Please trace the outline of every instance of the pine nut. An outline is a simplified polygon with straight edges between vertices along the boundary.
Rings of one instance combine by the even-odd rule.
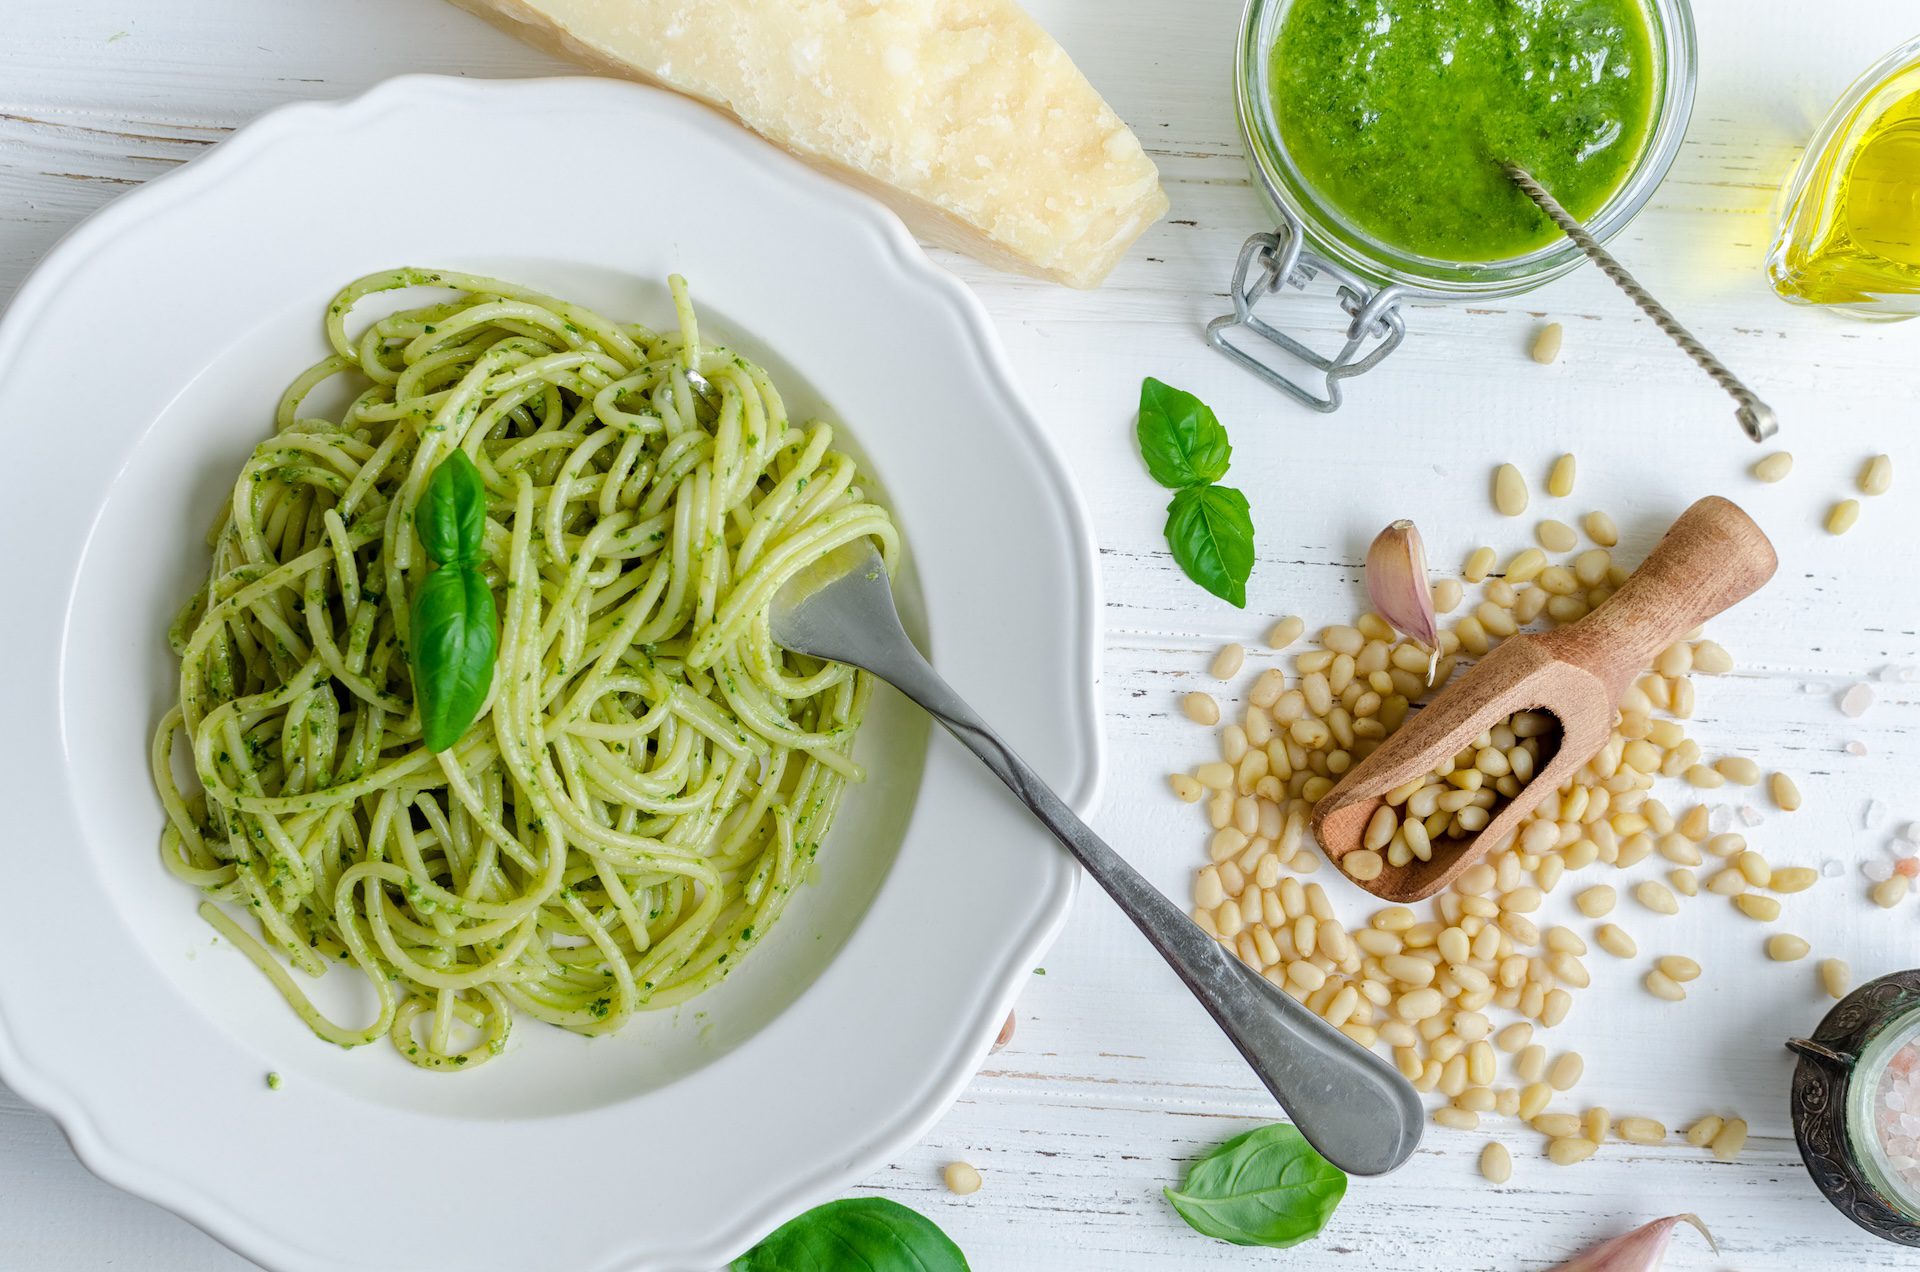
[[[1272,626],[1267,635],[1267,642],[1270,648],[1283,649],[1295,643],[1305,631],[1305,623],[1300,617],[1288,616],[1280,619]]]
[[[1595,511],[1588,513],[1583,522],[1583,527],[1592,541],[1602,547],[1609,548],[1616,546],[1618,542],[1618,530],[1613,520],[1606,512]]]
[[[1549,1138],[1564,1138],[1580,1134],[1582,1127],[1581,1119],[1572,1113],[1543,1113],[1531,1119],[1528,1123],[1530,1128]]]
[[[1738,1117],[1726,1120],[1721,1128],[1710,1140],[1708,1147],[1715,1158],[1724,1161],[1733,1161],[1744,1147],[1748,1134],[1747,1123]]]
[[[1708,883],[1708,890],[1716,895],[1737,896],[1743,894],[1747,885],[1746,878],[1736,869],[1730,867],[1717,873]]]
[[[1785,867],[1773,870],[1769,886],[1776,893],[1788,894],[1803,891],[1812,886],[1818,879],[1818,873],[1813,867]]]
[[[1525,479],[1516,467],[1509,463],[1499,465],[1494,474],[1493,495],[1494,506],[1501,515],[1512,517],[1521,515],[1526,509],[1529,499]]]
[[[1231,764],[1216,761],[1203,764],[1194,770],[1193,776],[1202,786],[1215,791],[1227,791],[1233,783],[1235,772]]]
[[[1499,1050],[1510,1054],[1520,1051],[1529,1044],[1534,1029],[1530,1023],[1523,1021],[1504,1026],[1495,1036],[1495,1043]]]
[[[1705,841],[1705,848],[1708,853],[1716,857],[1729,858],[1736,856],[1747,848],[1745,837],[1736,833],[1724,833],[1713,836]]]
[[[1450,578],[1442,580],[1432,587],[1432,599],[1436,613],[1447,613],[1458,607],[1463,597],[1463,589],[1459,581]]]
[[[1884,453],[1870,458],[1863,467],[1858,478],[1858,487],[1861,492],[1869,496],[1884,494],[1890,488],[1893,476],[1891,458]]]
[[[1691,897],[1697,895],[1699,887],[1697,877],[1693,871],[1685,869],[1676,869],[1668,872],[1667,879],[1670,886],[1677,894]]]
[[[1549,1160],[1559,1166],[1569,1166],[1585,1160],[1593,1156],[1598,1147],[1593,1141],[1578,1137],[1567,1137],[1550,1141],[1548,1151]]]
[[[1189,720],[1204,726],[1216,725],[1221,717],[1217,701],[1208,693],[1196,691],[1185,694],[1181,701],[1183,711]]]
[[[1874,903],[1884,909],[1891,909],[1904,899],[1909,889],[1910,881],[1906,875],[1896,873],[1884,880],[1873,885],[1869,890],[1870,897]]]
[[[1780,902],[1772,898],[1753,893],[1743,893],[1733,898],[1734,905],[1746,916],[1760,922],[1771,922],[1779,918],[1781,910]]]
[[[1554,552],[1570,552],[1577,546],[1578,540],[1576,532],[1569,526],[1557,520],[1544,520],[1536,527],[1536,537],[1542,548]]]
[[[1481,1175],[1490,1182],[1498,1185],[1507,1183],[1512,1177],[1512,1162],[1509,1150],[1502,1144],[1496,1141],[1490,1141],[1483,1147],[1479,1160],[1479,1167]]]
[[[1599,586],[1606,578],[1612,563],[1610,553],[1604,549],[1592,549],[1582,553],[1575,559],[1573,567],[1576,578],[1583,587],[1592,588]]]
[[[1656,967],[1675,982],[1686,983],[1698,978],[1701,973],[1700,965],[1695,961],[1684,956],[1670,955],[1656,959]]]
[[[1765,947],[1770,960],[1784,962],[1796,961],[1806,956],[1810,950],[1810,945],[1806,940],[1792,934],[1780,933],[1769,937]]]
[[[1444,1105],[1433,1112],[1432,1119],[1437,1124],[1454,1129],[1466,1131],[1477,1129],[1480,1120],[1478,1115],[1471,1111]]]
[[[1612,1127],[1611,1117],[1607,1109],[1599,1105],[1588,1109],[1582,1118],[1582,1128],[1584,1137],[1598,1144],[1605,1142]]]
[[[1648,880],[1635,885],[1633,894],[1638,902],[1647,909],[1662,915],[1673,915],[1678,913],[1679,908],[1677,900],[1666,886],[1656,881]]]
[[[1523,1048],[1515,1058],[1514,1069],[1517,1076],[1529,1083],[1539,1082],[1544,1075],[1546,1062],[1544,1047],[1538,1044],[1532,1044]]]
[[[1793,457],[1789,452],[1780,451],[1769,454],[1758,461],[1752,466],[1751,473],[1760,481],[1770,483],[1778,482],[1789,474],[1793,465]]]
[[[1535,1080],[1521,1089],[1516,1107],[1516,1114],[1523,1120],[1529,1120],[1543,1112],[1552,1097],[1552,1088],[1542,1081]]]
[[[1673,1002],[1682,1001],[1686,996],[1686,990],[1666,974],[1658,970],[1648,972],[1643,983],[1648,992],[1658,998]]]
[[[1490,573],[1496,560],[1495,550],[1488,546],[1481,546],[1470,553],[1463,566],[1463,578],[1468,583],[1479,583]]]
[[[1685,1138],[1689,1145],[1698,1148],[1706,1147],[1721,1131],[1724,1125],[1723,1119],[1713,1115],[1709,1115],[1700,1119],[1686,1131]]]
[[[1860,506],[1857,500],[1847,499],[1834,503],[1825,522],[1825,529],[1832,535],[1843,535],[1856,524],[1860,513]]]
[[[1845,997],[1850,987],[1850,968],[1844,960],[1830,958],[1821,961],[1818,966],[1818,972],[1823,989],[1832,998],[1837,1000]]]
[[[1580,913],[1591,918],[1601,917],[1611,912],[1616,902],[1616,891],[1612,886],[1602,884],[1585,889],[1575,896],[1575,904]]]
[[[1785,773],[1776,771],[1769,778],[1769,791],[1774,804],[1783,811],[1796,811],[1802,807],[1802,795],[1793,779]]]
[[[1757,784],[1761,778],[1761,769],[1752,759],[1745,757],[1724,757],[1715,762],[1713,767],[1725,778],[1740,785],[1749,786]]]
[[[1557,360],[1561,352],[1564,335],[1564,329],[1561,323],[1553,322],[1541,327],[1535,337],[1530,350],[1531,359],[1538,364],[1549,365]]]
[[[1369,882],[1379,878],[1384,871],[1385,861],[1378,852],[1364,849],[1347,853],[1339,859],[1340,866],[1350,877],[1360,882]]]
[[[1637,945],[1628,933],[1616,925],[1610,923],[1600,925],[1595,932],[1596,943],[1609,954],[1622,959],[1633,958],[1637,952]]]
[[[1643,1144],[1655,1144],[1663,1142],[1667,1136],[1667,1128],[1657,1120],[1641,1117],[1624,1117],[1615,1122],[1614,1130],[1619,1138],[1630,1143]]]
[[[1564,1092],[1572,1088],[1579,1080],[1583,1073],[1584,1063],[1580,1053],[1569,1051],[1557,1057],[1548,1071],[1547,1080],[1555,1090]]]
[[[1571,494],[1574,488],[1577,468],[1577,462],[1573,454],[1561,454],[1551,466],[1547,482],[1547,487],[1550,495],[1557,498],[1563,498]],[[1546,330],[1553,331],[1558,329],[1558,324],[1553,324]]]
[[[1245,654],[1244,646],[1238,643],[1229,643],[1218,651],[1210,666],[1210,673],[1215,679],[1224,681],[1230,679],[1239,672],[1244,662]]]
[[[966,1162],[955,1162],[948,1165],[943,1172],[945,1184],[953,1194],[964,1196],[977,1192],[982,1185],[982,1177],[976,1168]]]
[[[1772,876],[1771,866],[1761,854],[1750,849],[1741,852],[1730,862],[1753,887],[1765,888],[1770,884]]]

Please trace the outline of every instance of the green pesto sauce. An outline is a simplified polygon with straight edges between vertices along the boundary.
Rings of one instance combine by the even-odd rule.
[[[1578,218],[1592,217],[1627,180],[1650,136],[1658,74],[1651,31],[1639,0],[1293,0],[1270,57],[1273,104],[1281,134],[1302,176],[1323,201],[1380,240],[1400,250],[1460,263],[1515,257],[1555,241],[1559,232],[1501,172],[1502,158],[1526,168]]]

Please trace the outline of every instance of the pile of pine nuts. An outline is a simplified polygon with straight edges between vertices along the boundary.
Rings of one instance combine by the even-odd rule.
[[[1323,859],[1304,839],[1314,804],[1452,675],[1461,656],[1478,656],[1531,622],[1571,623],[1602,603],[1629,573],[1610,556],[1618,537],[1611,518],[1596,511],[1581,521],[1594,546],[1561,563],[1530,547],[1496,573],[1493,549],[1476,549],[1462,573],[1466,584],[1483,584],[1481,600],[1442,631],[1437,652],[1401,637],[1375,613],[1326,630],[1293,657],[1293,680],[1277,665],[1255,671],[1241,715],[1219,727],[1220,758],[1169,778],[1179,798],[1203,806],[1212,828],[1209,859],[1195,879],[1193,920],[1269,979],[1365,1047],[1385,1046],[1415,1088],[1445,1097],[1434,1122],[1470,1131],[1488,1114],[1518,1118],[1546,1136],[1549,1161],[1567,1166],[1592,1156],[1609,1136],[1640,1145],[1665,1142],[1666,1128],[1650,1118],[1552,1113],[1547,1106],[1581,1080],[1584,1064],[1576,1051],[1549,1059],[1534,1033],[1566,1021],[1576,992],[1590,984],[1587,941],[1567,926],[1540,927],[1531,916],[1563,878],[1598,864],[1623,869],[1658,855],[1672,868],[1630,892],[1653,923],[1705,891],[1761,924],[1781,916],[1780,896],[1808,889],[1819,877],[1811,867],[1774,867],[1738,834],[1712,831],[1704,804],[1677,815],[1650,793],[1657,778],[1680,779],[1696,789],[1762,785],[1783,812],[1802,805],[1793,779],[1739,755],[1710,760],[1683,728],[1694,707],[1694,676],[1731,671],[1728,651],[1694,633],[1666,650],[1626,692],[1611,740],[1521,823],[1512,840],[1460,875],[1424,918],[1406,906],[1386,906],[1349,928],[1313,874]],[[1543,714],[1521,712],[1436,771],[1395,792],[1343,865],[1359,880],[1431,853],[1436,836],[1469,835],[1530,777],[1553,721]],[[1642,982],[1656,998],[1679,1002],[1702,969],[1690,957],[1665,953],[1650,964]],[[1746,1140],[1745,1122],[1712,1116],[1693,1125],[1688,1141],[1730,1160]],[[1636,958],[1635,938],[1611,921],[1594,929],[1594,942],[1611,958]],[[1578,893],[1578,912],[1596,920],[1614,909],[1616,888],[1594,883]],[[1781,931],[1764,943],[1774,961],[1798,961],[1810,951],[1805,939]],[[1182,703],[1189,718],[1212,727],[1224,718],[1214,695],[1194,692]],[[1511,1178],[1511,1155],[1502,1144],[1486,1146],[1480,1171],[1496,1184]],[[1504,512],[1526,506],[1525,481],[1509,468],[1496,480]],[[1268,645],[1290,650],[1307,634],[1304,621],[1290,616],[1273,625]],[[1461,582],[1445,578],[1433,587],[1437,612],[1451,614],[1468,599]],[[1847,992],[1846,964],[1822,961],[1819,982],[1835,998]],[[1211,669],[1224,682],[1242,672],[1246,650],[1229,645]],[[1539,540],[1570,552],[1563,522],[1543,522]],[[1555,464],[1551,494],[1572,490],[1572,457]]]

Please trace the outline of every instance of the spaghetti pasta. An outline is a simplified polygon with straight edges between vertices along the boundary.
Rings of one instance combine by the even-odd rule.
[[[444,271],[398,270],[362,277],[333,298],[325,321],[332,354],[296,378],[279,402],[275,432],[244,465],[210,538],[212,568],[169,632],[181,662],[178,702],[158,725],[151,764],[167,817],[161,852],[173,874],[205,891],[201,915],[258,966],[320,1038],[348,1047],[387,1037],[415,1065],[466,1068],[500,1053],[515,1013],[591,1035],[612,1032],[635,1012],[681,1003],[724,977],[776,921],[828,830],[846,783],[862,776],[850,753],[871,683],[867,674],[786,653],[770,641],[766,607],[783,582],[823,553],[871,536],[892,568],[897,534],[825,424],[794,425],[764,369],[701,339],[683,280],[670,280],[679,331],[660,333],[500,281]],[[444,752],[423,746],[407,667],[408,601],[428,569],[411,518],[429,474],[457,448],[475,463],[488,493],[482,570],[502,618],[491,692],[477,720]],[[377,1003],[367,1024],[338,1023],[315,1007],[292,972],[316,976],[342,962],[362,974]],[[425,285],[458,294],[346,330],[355,304],[374,294]],[[339,376],[359,389],[337,422],[301,413],[310,393]],[[194,781],[176,780],[174,750],[185,739]]]

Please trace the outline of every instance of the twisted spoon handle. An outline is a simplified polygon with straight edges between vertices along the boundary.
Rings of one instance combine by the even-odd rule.
[[[1515,164],[1504,164],[1507,175],[1635,304],[1739,404],[1737,418],[1744,431],[1755,442],[1763,441],[1778,431],[1774,411],[1708,350],[1605,249],[1578,219],[1572,216],[1530,173]]]

